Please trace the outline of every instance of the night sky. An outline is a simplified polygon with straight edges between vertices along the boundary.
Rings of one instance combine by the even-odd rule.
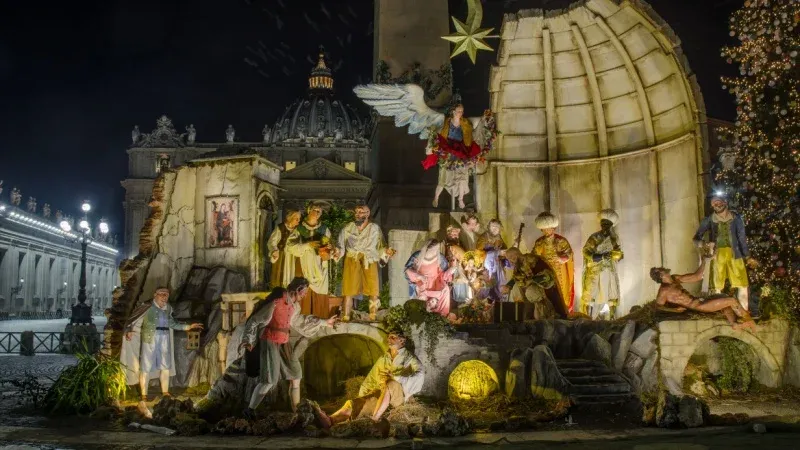
[[[286,107],[305,92],[307,76],[320,46],[324,44],[340,97],[359,107],[350,89],[356,84],[372,79],[373,0],[107,0],[72,2],[3,2],[0,13],[0,179],[4,180],[3,202],[14,185],[22,190],[24,204],[30,196],[68,214],[75,214],[83,197],[93,201],[96,211],[110,220],[113,233],[123,234],[122,210],[123,190],[119,183],[126,175],[130,132],[134,125],[149,133],[160,114],[167,114],[181,133],[190,122],[195,125],[199,142],[223,142],[226,125],[234,124],[238,140],[259,141],[264,123],[272,125]],[[719,48],[729,42],[727,24],[729,15],[743,0],[653,0],[649,2],[677,33],[693,70],[697,73],[709,116],[730,120],[734,115],[731,96],[721,90],[718,76],[734,72],[719,56]],[[495,55],[482,51],[474,67],[464,54],[454,60],[455,83],[468,110],[480,111],[488,105],[487,79]],[[484,27],[499,27],[504,13],[535,7],[549,9],[565,7],[574,0],[484,0]],[[451,14],[465,19],[467,3],[462,0],[450,0]]]

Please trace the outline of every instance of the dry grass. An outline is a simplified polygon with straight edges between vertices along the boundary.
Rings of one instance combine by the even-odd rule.
[[[511,399],[499,393],[480,400],[451,400],[452,406],[462,415],[467,418],[475,429],[484,429],[495,423],[514,417],[525,417],[528,422],[549,422],[564,416],[569,406],[568,402],[549,401],[541,398]]]

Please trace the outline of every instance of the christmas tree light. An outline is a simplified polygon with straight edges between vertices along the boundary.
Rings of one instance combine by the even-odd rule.
[[[722,78],[723,88],[735,96],[737,117],[733,129],[720,130],[731,142],[737,161],[719,173],[716,180],[730,189],[746,224],[751,255],[760,263],[749,272],[753,288],[762,288],[762,297],[767,297],[777,289],[788,291],[794,314],[800,317],[800,153],[800,68],[797,63],[800,50],[800,0],[749,0],[730,17],[730,35],[738,39],[738,45],[722,48],[722,55],[730,64],[738,64],[740,76]]]

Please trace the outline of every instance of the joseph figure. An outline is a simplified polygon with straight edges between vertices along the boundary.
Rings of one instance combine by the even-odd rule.
[[[271,264],[270,285],[273,288],[287,285],[286,274],[294,275],[297,262],[295,257],[286,253],[285,249],[288,238],[300,223],[301,215],[299,211],[293,210],[289,210],[285,215],[284,222],[278,225],[269,238],[267,244]]]
[[[484,268],[489,279],[487,287],[489,298],[493,301],[502,301],[504,296],[501,292],[502,286],[506,285],[505,262],[504,254],[508,247],[501,236],[502,224],[499,219],[493,219],[489,221],[486,231],[477,238],[476,249],[485,252]]]
[[[330,239],[331,235],[329,229],[321,222],[322,208],[319,204],[311,204],[307,209],[306,216],[290,235],[287,240],[285,249],[288,255],[294,256],[296,260],[294,273],[285,270],[283,286],[287,286],[294,277],[303,277],[309,281],[310,287],[301,302],[301,314],[313,314],[326,319],[329,315],[329,306],[328,302],[329,288],[329,274],[330,260],[334,255]]]

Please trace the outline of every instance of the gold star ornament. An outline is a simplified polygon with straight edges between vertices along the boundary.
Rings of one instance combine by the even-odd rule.
[[[442,38],[455,44],[451,55],[451,59],[461,53],[467,53],[474,65],[478,50],[494,51],[483,39],[497,37],[488,35],[492,32],[493,28],[480,29],[483,11],[479,0],[467,0],[468,6],[468,14],[466,23],[462,22],[455,17],[451,17],[457,32],[447,36],[442,36]]]

